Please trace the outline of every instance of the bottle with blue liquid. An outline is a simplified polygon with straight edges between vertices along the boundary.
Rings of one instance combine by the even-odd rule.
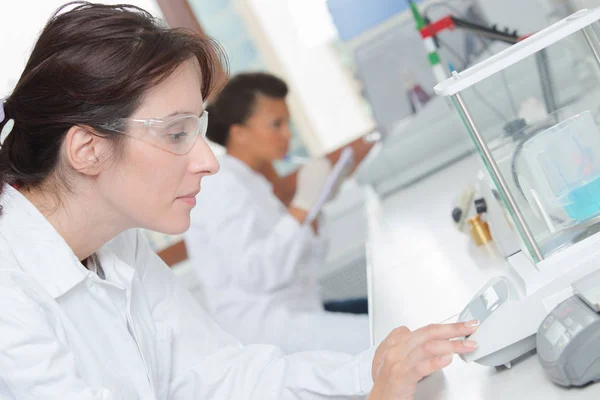
[[[547,197],[545,203],[550,205],[558,203],[574,222],[582,222],[600,215],[600,135],[590,112],[586,111],[569,118],[557,124],[531,139],[523,146],[523,152],[540,192]]]
[[[575,188],[568,193],[565,208],[568,215],[573,219],[579,222],[587,220],[600,214],[600,178],[595,178],[595,179],[579,187]]]

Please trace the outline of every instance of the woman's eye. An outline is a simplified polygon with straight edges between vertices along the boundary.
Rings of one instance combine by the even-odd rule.
[[[175,133],[169,134],[167,135],[170,140],[174,142],[179,141],[183,138],[187,136],[187,133],[185,132],[178,132],[180,133]]]

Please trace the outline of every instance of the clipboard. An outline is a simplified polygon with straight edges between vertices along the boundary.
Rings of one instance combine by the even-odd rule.
[[[352,167],[354,152],[352,148],[346,147],[342,151],[338,160],[332,169],[325,184],[318,195],[317,200],[310,209],[304,221],[305,225],[311,224],[317,217],[326,203],[339,188],[348,175]]]

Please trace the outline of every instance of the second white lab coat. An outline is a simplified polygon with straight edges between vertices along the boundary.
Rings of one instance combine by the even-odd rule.
[[[201,285],[204,303],[217,322],[244,343],[273,343],[287,352],[311,350],[333,350],[357,354],[369,346],[368,316],[325,312],[315,272],[324,264],[327,246],[323,239],[314,235],[310,227],[300,225],[289,213],[287,209],[273,193],[272,185],[262,176],[234,157],[227,155],[220,158],[221,170],[217,175],[203,179],[202,190],[197,199],[197,206],[192,212],[192,224],[185,237],[189,257]]]
[[[242,346],[218,327],[184,287],[179,285],[171,271],[149,247],[143,235],[135,230],[124,232],[96,253],[105,275],[105,280],[84,267],[61,236],[33,205],[12,187],[5,186],[0,202],[4,208],[0,217],[0,399],[129,400],[181,400],[352,399],[363,396],[371,387],[370,367],[373,349],[355,357],[337,353],[307,353],[284,356],[273,346]]]

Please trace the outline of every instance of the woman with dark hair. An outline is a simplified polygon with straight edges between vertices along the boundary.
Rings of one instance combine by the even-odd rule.
[[[377,349],[355,358],[339,354],[303,354],[284,356],[275,348],[266,346],[243,346],[222,331],[179,284],[165,264],[152,252],[138,227],[166,233],[181,233],[189,227],[189,216],[203,177],[216,173],[219,166],[203,137],[208,119],[202,104],[213,88],[213,75],[219,64],[219,52],[213,42],[184,31],[165,29],[146,12],[135,7],[79,3],[58,12],[46,25],[13,92],[0,103],[0,395],[1,399],[296,399],[354,398],[373,389],[372,400],[411,396],[419,378],[448,364],[453,353],[470,350],[466,343],[447,340],[471,333],[475,329],[462,324],[430,326],[419,331],[397,330]]]
[[[243,73],[231,78],[215,100],[207,108],[212,118],[206,137],[226,148],[226,154],[219,160],[221,167],[219,175],[204,182],[205,190],[197,198],[204,205],[192,211],[192,224],[185,237],[190,260],[201,284],[204,304],[218,323],[245,344],[260,343],[275,344],[287,353],[311,350],[329,350],[357,354],[369,347],[369,324],[365,299],[360,303],[362,310],[356,310],[355,315],[325,309],[316,276],[318,268],[325,264],[327,243],[317,230],[304,222],[330,171],[331,163],[325,158],[313,160],[299,170],[295,192],[288,206],[278,199],[264,171],[275,161],[284,158],[288,152],[290,139],[289,112],[286,103],[288,88],[284,80],[267,73]]]

